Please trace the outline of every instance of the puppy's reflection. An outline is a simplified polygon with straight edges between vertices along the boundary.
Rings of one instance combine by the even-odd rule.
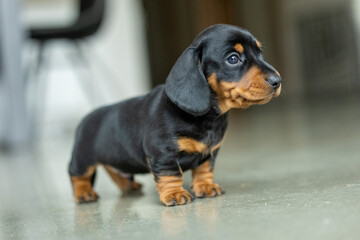
[[[203,230],[210,233],[216,230],[216,225],[218,217],[218,209],[220,209],[223,204],[223,200],[219,198],[212,198],[210,199],[198,199],[194,202],[190,204],[182,206],[174,207],[165,207],[162,212],[162,224],[161,228],[163,233],[167,236],[172,236],[184,233],[189,230],[193,230],[195,224],[198,231],[199,230]]]
[[[223,204],[223,198],[209,198],[203,201],[198,201],[198,204],[195,205],[195,211],[196,221],[201,224],[201,225],[207,233],[211,233],[215,231],[216,231],[218,216],[219,218],[219,208],[220,210]]]
[[[181,234],[187,230],[188,228],[188,219],[194,210],[193,207],[194,204],[191,204],[182,206],[174,207],[164,207],[162,212],[161,227],[163,233],[167,236],[172,236]]]
[[[99,203],[87,203],[89,204],[76,205],[75,214],[75,231],[78,233],[83,233],[87,232],[92,231],[97,228],[102,228],[103,224],[103,220],[102,218],[101,211],[99,211],[100,206]]]
[[[122,194],[110,204],[104,205],[100,202],[96,202],[76,205],[75,212],[75,229],[77,233],[87,232],[91,231],[92,232],[97,229],[101,230],[106,224],[116,225],[120,226],[122,222],[129,218],[129,216],[134,219],[138,218],[137,214],[130,210],[134,200],[144,195],[140,190],[136,192],[130,192]],[[104,218],[103,216],[108,216]]]

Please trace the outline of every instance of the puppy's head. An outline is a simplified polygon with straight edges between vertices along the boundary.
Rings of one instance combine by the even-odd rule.
[[[227,112],[232,108],[246,108],[254,104],[263,104],[268,102],[271,98],[279,95],[281,91],[281,78],[278,72],[270,65],[263,60],[261,44],[247,31],[234,26],[219,24],[210,27],[204,30],[184,52],[174,65],[167,79],[165,89],[168,96],[178,107],[187,112],[194,115],[202,115],[208,112],[211,107],[211,96],[215,96],[217,108],[223,113]]]

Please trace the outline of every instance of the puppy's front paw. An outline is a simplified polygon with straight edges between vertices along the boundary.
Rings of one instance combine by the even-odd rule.
[[[225,191],[221,189],[221,188],[218,184],[208,183],[196,183],[192,185],[192,190],[195,196],[198,198],[212,197],[219,196],[225,194]]]
[[[170,191],[165,191],[161,193],[160,194],[160,200],[164,205],[169,206],[183,205],[191,202],[195,199],[189,192],[182,188],[177,188],[179,189],[174,189]]]

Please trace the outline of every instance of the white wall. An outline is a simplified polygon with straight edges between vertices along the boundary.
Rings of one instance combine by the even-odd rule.
[[[74,49],[67,42],[52,43],[48,49],[49,71],[42,75],[40,85],[46,89],[36,93],[40,103],[43,102],[42,111],[39,115],[38,122],[46,132],[63,132],[61,128],[56,130],[60,126],[72,129],[85,114],[98,106],[115,102],[148,92],[150,88],[150,83],[147,57],[146,38],[144,24],[144,17],[141,2],[137,0],[109,0],[106,10],[106,19],[98,34],[90,39],[88,43],[83,48],[90,60],[92,71],[88,72],[82,66],[78,66],[69,60],[74,56]],[[49,1],[37,0],[27,0],[24,5],[23,18],[24,25],[45,25],[46,21],[51,25],[66,25],[77,17],[72,0],[53,0]],[[36,45],[29,43],[27,49],[26,60],[33,59]],[[87,88],[91,96],[91,102],[83,90]],[[45,91],[45,96],[40,94]]]
[[[20,146],[28,140],[26,119],[25,98],[24,100],[25,90],[23,82],[21,69],[22,61],[21,51],[22,47],[22,36],[21,25],[19,21],[19,2],[15,1],[0,0],[0,69],[0,144],[8,144],[14,147]]]

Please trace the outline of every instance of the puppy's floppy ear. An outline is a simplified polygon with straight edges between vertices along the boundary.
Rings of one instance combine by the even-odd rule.
[[[193,48],[187,48],[177,61],[173,67],[168,77],[167,77],[165,89],[166,93],[172,102],[176,104],[181,109],[193,115],[202,115],[208,112],[210,108],[210,96],[211,92],[200,66],[198,52]]]

